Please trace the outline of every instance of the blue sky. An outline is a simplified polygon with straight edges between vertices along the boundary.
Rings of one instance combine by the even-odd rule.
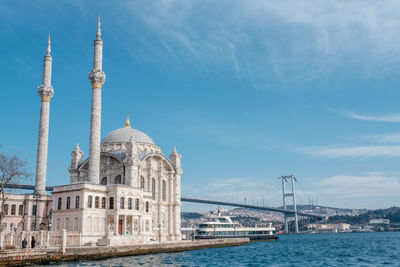
[[[0,66],[2,94],[0,107],[1,121],[0,141],[3,145],[3,151],[20,153],[31,162],[31,172],[35,170],[40,104],[37,88],[41,83],[43,63],[48,32],[52,41],[54,96],[51,103],[50,133],[48,163],[48,185],[67,184],[70,153],[78,142],[87,157],[89,140],[91,88],[87,77],[91,68],[97,16],[101,15],[104,46],[103,68],[108,78],[103,89],[102,136],[123,125],[127,114],[131,116],[132,126],[147,133],[168,155],[175,145],[183,157],[182,195],[229,201],[243,201],[245,195],[248,202],[281,205],[281,189],[277,176],[292,173],[298,178],[298,202],[306,204],[312,200],[322,205],[357,208],[382,208],[400,204],[400,105],[400,20],[397,13],[400,3],[386,0],[385,5],[372,1],[205,1],[2,1],[0,5]]]

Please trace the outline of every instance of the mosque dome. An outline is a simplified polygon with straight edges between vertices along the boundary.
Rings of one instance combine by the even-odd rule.
[[[138,143],[144,143],[155,144],[151,138],[148,135],[141,131],[136,129],[131,128],[130,125],[129,119],[128,117],[125,128],[116,129],[108,134],[101,140],[101,144],[113,143],[128,142],[130,139],[132,134],[133,134],[134,140]]]

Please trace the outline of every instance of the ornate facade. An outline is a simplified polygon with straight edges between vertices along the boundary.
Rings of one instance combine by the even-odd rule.
[[[180,221],[181,200],[180,199],[182,170],[181,165],[181,155],[177,153],[176,148],[166,159],[161,149],[148,135],[136,129],[131,128],[128,117],[124,127],[111,132],[100,141],[101,119],[101,97],[102,87],[105,81],[105,75],[102,69],[102,50],[103,42],[101,38],[100,19],[94,44],[94,62],[93,69],[88,76],[92,86],[92,98],[89,158],[84,160],[83,154],[78,145],[71,154],[70,177],[70,184],[54,187],[53,196],[52,219],[52,230],[80,231],[83,235],[83,243],[120,244],[131,244],[139,242],[181,240]]]
[[[124,127],[113,131],[100,140],[101,126],[101,98],[105,76],[102,67],[102,57],[103,45],[99,18],[96,38],[94,42],[94,61],[93,68],[89,75],[92,91],[89,158],[84,159],[84,154],[77,145],[71,154],[70,175],[70,183],[66,185],[54,186],[52,196],[45,194],[50,100],[54,93],[51,83],[51,71],[50,38],[45,59],[43,83],[38,89],[42,102],[39,135],[36,183],[34,194],[23,195],[9,194],[10,202],[7,207],[14,217],[6,216],[6,227],[12,229],[21,226],[21,230],[36,230],[43,229],[75,231],[81,233],[81,244],[126,245],[155,241],[160,242],[181,240],[181,156],[175,149],[168,158],[162,153],[162,149],[146,134],[136,129],[132,129],[128,118]]]
[[[78,145],[71,154],[70,177],[70,184],[54,187],[53,198],[52,229],[57,230],[78,231],[84,233],[86,242],[96,242],[100,240],[106,244],[127,244],[135,242],[141,242],[173,240],[180,240],[180,211],[181,207],[180,194],[180,181],[182,173],[181,164],[181,155],[174,151],[167,159],[163,154],[161,148],[154,143],[146,134],[136,129],[131,128],[128,120],[124,128],[118,129],[110,133],[102,139],[101,144],[99,179],[94,183],[88,181],[89,159],[83,160],[83,154]]]

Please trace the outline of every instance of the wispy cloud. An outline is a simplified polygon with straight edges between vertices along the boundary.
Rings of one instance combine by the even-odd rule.
[[[129,2],[120,14],[132,20],[132,24],[124,22],[121,26],[127,28],[126,33],[136,35],[134,24],[141,23],[146,29],[146,33],[140,37],[146,39],[146,34],[153,37],[148,49],[153,50],[165,49],[165,52],[155,52],[165,61],[171,61],[165,58],[165,54],[172,55],[179,61],[196,66],[209,68],[210,65],[229,64],[239,80],[248,78],[257,88],[265,82],[266,77],[288,81],[299,80],[310,81],[330,73],[349,59],[362,62],[365,75],[369,75],[372,70],[383,71],[400,58],[400,37],[397,32],[400,27],[397,11],[400,6],[399,1],[386,1],[385,5],[370,1],[305,1],[301,0],[285,1],[254,1],[250,4],[246,1],[230,1],[222,0],[217,3],[206,0],[201,2],[170,0],[162,0],[149,3]],[[365,62],[366,57],[373,59]],[[279,35],[275,32],[279,28]]]
[[[323,156],[336,158],[341,157],[359,157],[363,158],[374,157],[400,157],[400,145],[395,145],[393,146],[317,146],[298,149],[295,150],[310,155],[319,156]]]
[[[379,143],[385,143],[396,144],[400,144],[400,133],[390,133],[390,134],[372,135],[363,137],[362,139],[366,140],[370,140]]]
[[[366,197],[370,198],[377,197],[383,197],[398,196],[400,189],[400,177],[387,177],[383,176],[379,173],[371,173],[359,176],[343,175],[335,176],[324,179],[316,184],[320,187],[321,193],[329,195],[332,197],[349,198]]]
[[[400,122],[400,113],[386,114],[378,114],[380,115],[373,114],[375,115],[369,114],[359,114],[346,109],[347,110],[340,111],[339,113],[344,116],[346,117],[355,119],[360,120],[369,121],[388,122],[396,122],[394,123]]]

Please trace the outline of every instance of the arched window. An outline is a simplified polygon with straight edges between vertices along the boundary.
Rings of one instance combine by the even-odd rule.
[[[165,201],[166,201],[166,183],[163,179],[162,184],[162,200]]]
[[[115,177],[115,184],[121,184],[121,175],[119,175]]]
[[[149,203],[150,202],[146,201],[145,208],[146,212],[149,212]]]
[[[33,205],[32,208],[32,216],[36,216],[37,212],[37,205]]]
[[[8,204],[4,204],[4,215],[8,215]]]
[[[152,188],[151,186],[152,194],[152,199],[155,200],[156,192],[155,191],[156,189],[155,180],[156,179],[152,178]]]
[[[124,197],[120,197],[120,209],[124,209]]]
[[[106,198],[104,197],[102,197],[102,209],[105,209],[106,207]]]
[[[99,198],[97,195],[95,198],[95,208],[99,208]]]
[[[131,210],[132,210],[132,198],[128,198],[128,209]]]
[[[109,209],[112,209],[110,210],[114,209],[114,199],[115,198],[111,197],[109,199]]]
[[[23,215],[23,205],[19,205],[19,210],[18,215]]]
[[[14,204],[12,205],[11,206],[11,215],[16,215],[16,205]]]
[[[92,208],[92,197],[90,194],[88,197],[88,208]]]
[[[66,200],[66,209],[70,209],[70,197],[68,196]]]
[[[137,197],[135,200],[135,210],[139,210],[139,200]]]
[[[79,201],[80,203],[80,196],[76,196],[75,199],[75,208],[78,209],[80,205]]]
[[[143,176],[141,176],[140,179],[140,188],[143,189],[145,188],[145,180]]]
[[[58,198],[57,209],[60,210],[61,210],[62,206],[62,198],[60,197]]]
[[[102,178],[101,183],[101,185],[107,185],[107,177],[103,177],[105,178]]]

